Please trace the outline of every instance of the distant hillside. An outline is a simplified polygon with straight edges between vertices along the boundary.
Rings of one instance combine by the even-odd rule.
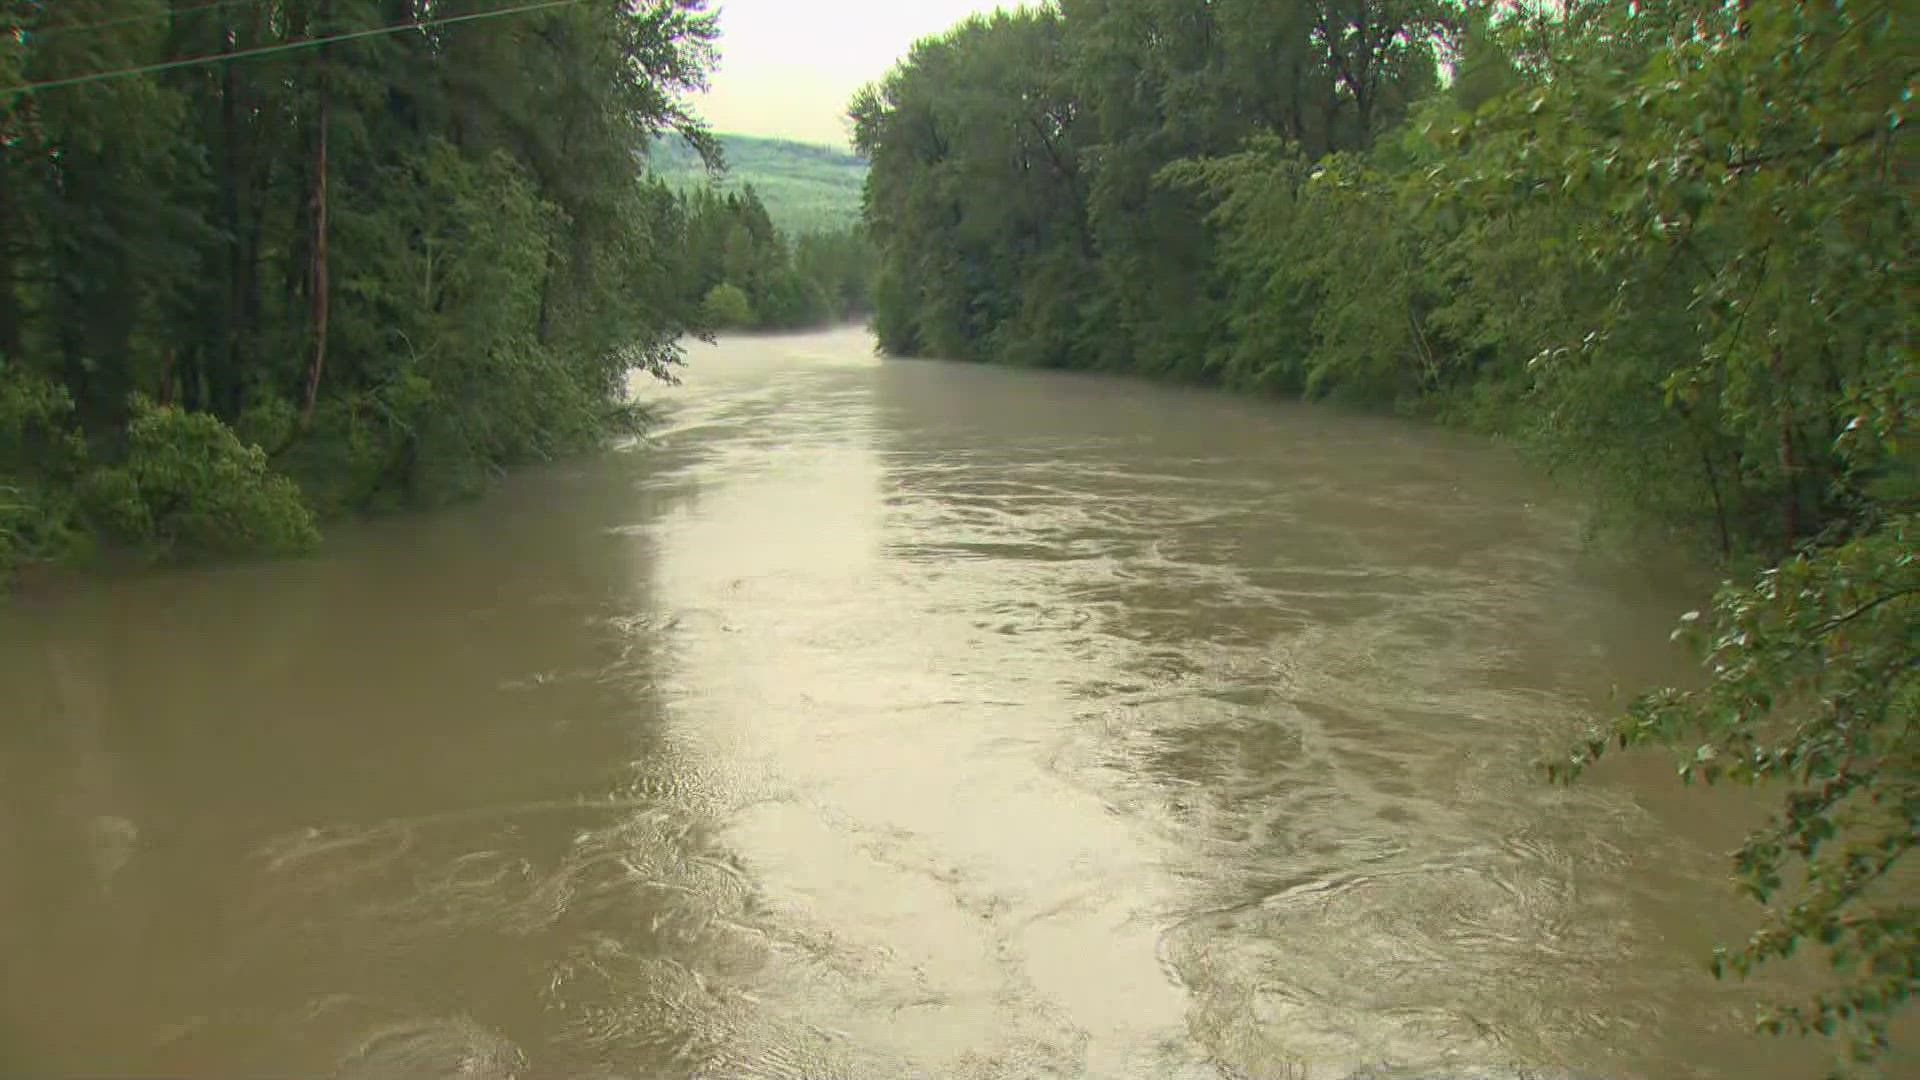
[[[716,181],[722,188],[751,183],[774,221],[784,232],[797,233],[846,227],[859,219],[862,187],[868,170],[867,162],[849,152],[829,147],[741,135],[721,135],[729,173]],[[708,177],[697,154],[682,140],[675,136],[654,146],[649,153],[650,167],[677,188],[707,183]]]

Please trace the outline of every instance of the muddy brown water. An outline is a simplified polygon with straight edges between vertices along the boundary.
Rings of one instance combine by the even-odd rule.
[[[1609,686],[1672,678],[1684,668],[1665,632],[1701,586],[1686,568],[1602,559],[1582,539],[1576,506],[1497,447],[1407,424],[1119,380],[874,358],[865,333],[839,332],[696,347],[683,387],[645,389],[666,417],[652,442],[516,475],[475,505],[346,528],[311,560],[119,577],[25,598],[0,614],[0,1075],[629,1077],[1760,1077],[1808,1075],[1819,1051],[1746,1034],[1753,990],[1712,982],[1701,958],[1737,908],[1723,882],[1737,808],[1677,791],[1664,761],[1620,767],[1570,792],[1543,786],[1529,762],[1606,709]]]

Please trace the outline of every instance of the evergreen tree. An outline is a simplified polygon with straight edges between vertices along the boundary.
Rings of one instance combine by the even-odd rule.
[[[533,7],[496,0],[270,0],[228,5],[179,0],[5,0],[0,14],[0,388],[19,422],[0,425],[0,484],[33,492],[40,537],[95,535],[174,556],[191,556],[200,538],[161,528],[160,487],[127,482],[176,457],[175,437],[213,453],[212,422],[266,452],[269,466],[223,474],[221,481],[285,493],[275,476],[290,473],[320,511],[442,498],[472,489],[498,466],[579,445],[624,412],[625,375],[636,368],[663,375],[677,360],[676,338],[699,321],[698,300],[676,286],[683,212],[669,191],[641,180],[634,155],[664,131],[712,144],[683,102],[711,66],[716,25],[703,0],[587,0]],[[21,440],[49,424],[76,441],[87,464],[51,464]],[[167,491],[165,498],[209,499],[210,491]]]

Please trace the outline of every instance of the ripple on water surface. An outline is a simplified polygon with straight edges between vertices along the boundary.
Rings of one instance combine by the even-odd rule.
[[[1739,1029],[1749,995],[1703,976],[1728,831],[1633,774],[1563,792],[1541,785],[1528,763],[1604,705],[1604,688],[1677,671],[1663,634],[1677,601],[1645,586],[1647,568],[1596,573],[1583,559],[1573,515],[1496,450],[1406,425],[1110,380],[873,359],[867,337],[851,332],[702,347],[650,441],[508,481],[488,501],[344,531],[313,561],[126,579],[23,614],[0,611],[0,679],[30,722],[0,727],[0,851],[38,872],[0,877],[0,1072],[519,1077],[1357,1078],[1790,1076],[1809,1072],[1809,1054],[1751,1042]]]

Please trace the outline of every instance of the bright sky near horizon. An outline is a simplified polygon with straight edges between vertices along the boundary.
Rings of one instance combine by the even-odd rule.
[[[720,61],[709,92],[697,99],[697,109],[715,131],[785,138],[843,146],[848,140],[845,107],[859,87],[884,75],[916,40],[945,29],[970,14],[1003,6],[993,0],[717,0],[721,26]]]

